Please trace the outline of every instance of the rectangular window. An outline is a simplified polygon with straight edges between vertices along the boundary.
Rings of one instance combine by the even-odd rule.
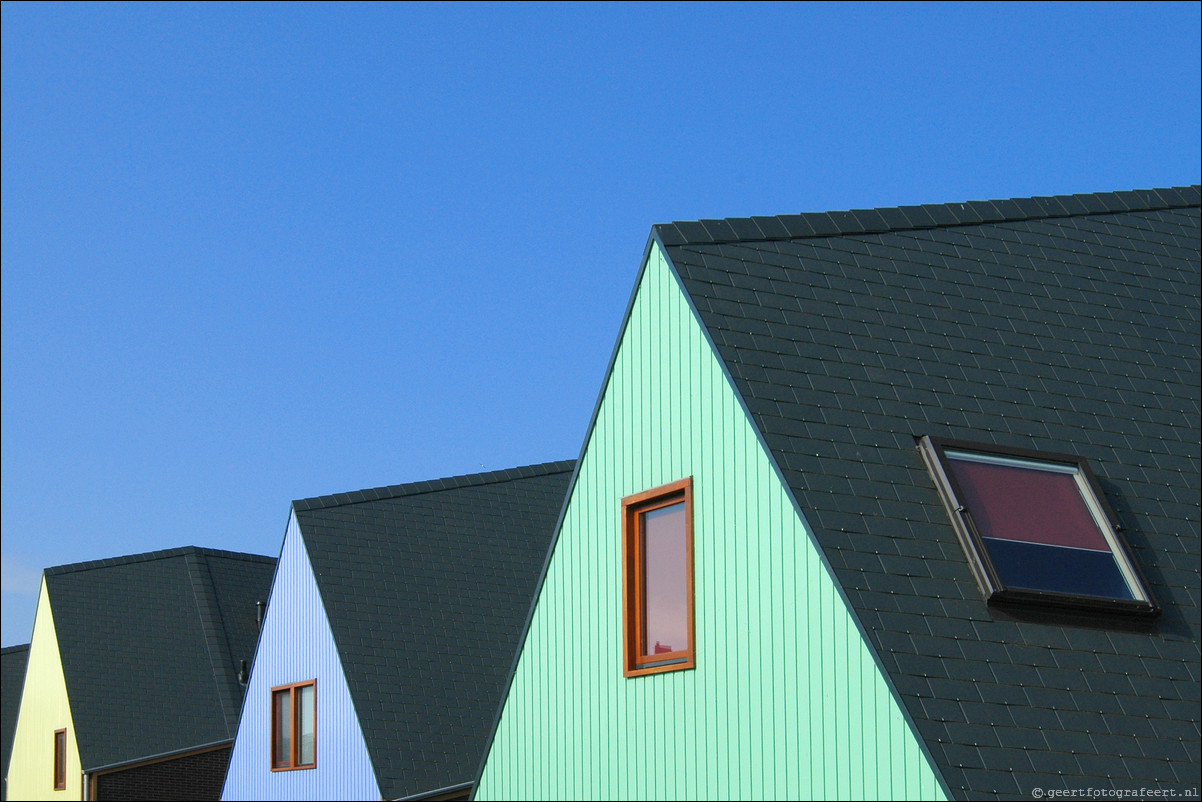
[[[692,481],[687,478],[674,483],[622,499],[623,545],[624,672],[627,677],[695,667],[693,592],[692,506]]]
[[[988,601],[1033,603],[1051,606],[1145,614],[1158,613],[1087,462],[1068,455],[1017,450],[923,437],[920,447],[979,583]]]
[[[66,729],[59,729],[54,732],[54,749],[53,774],[54,790],[65,790],[66,786]]]
[[[310,681],[272,688],[271,693],[272,741],[271,748],[271,766],[273,771],[314,768],[316,761],[316,732],[315,679]]]

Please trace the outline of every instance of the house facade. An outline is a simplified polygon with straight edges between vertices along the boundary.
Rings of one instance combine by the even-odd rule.
[[[564,496],[573,464],[560,462],[294,501],[222,793],[225,799],[292,799],[467,798],[479,761]]]
[[[28,658],[26,677],[20,694],[6,781],[6,792],[9,799],[83,799],[79,755],[53,619],[44,576],[40,588]]]
[[[1199,190],[1192,188],[671,224],[654,229],[479,777],[475,798],[1017,798],[1072,789],[1198,788]]]
[[[225,771],[242,691],[238,670],[251,658],[257,628],[256,601],[265,599],[275,561],[265,557],[190,547],[50,568],[44,571],[8,770],[8,792],[11,799],[216,799]]]

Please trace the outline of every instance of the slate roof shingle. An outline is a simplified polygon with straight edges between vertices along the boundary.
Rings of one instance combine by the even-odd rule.
[[[395,799],[471,783],[484,750],[491,718],[498,707],[574,465],[567,461],[294,501],[294,509],[383,797]]]
[[[274,558],[195,547],[187,547],[49,568],[44,571],[82,765],[85,771],[233,739],[243,695],[237,677],[240,660],[251,660],[257,640],[256,601],[266,599],[276,563]]]
[[[860,623],[952,794],[962,798],[1030,798],[1031,789],[1193,786],[1199,783],[1199,652],[1200,274],[1199,186],[1179,188],[661,225],[653,228]],[[1077,455],[1088,459],[1164,614],[1143,628],[1117,620],[1088,623],[990,608],[983,600],[915,444],[922,434]]]

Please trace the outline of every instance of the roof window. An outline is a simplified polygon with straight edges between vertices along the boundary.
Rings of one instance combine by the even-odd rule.
[[[1097,482],[1084,459],[1066,455],[1010,449],[924,437],[919,446],[984,595],[989,602],[1013,602],[1089,610],[1102,609],[1137,615],[1154,615],[1159,612],[1118,529],[1115,517],[1105,502]]]

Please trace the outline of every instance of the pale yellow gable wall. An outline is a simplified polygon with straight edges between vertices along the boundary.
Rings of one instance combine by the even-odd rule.
[[[82,800],[81,766],[53,619],[46,584],[43,577],[36,613],[23,692],[14,737],[8,775],[7,796],[8,800]],[[53,791],[53,737],[55,730],[67,729],[66,790]]]

